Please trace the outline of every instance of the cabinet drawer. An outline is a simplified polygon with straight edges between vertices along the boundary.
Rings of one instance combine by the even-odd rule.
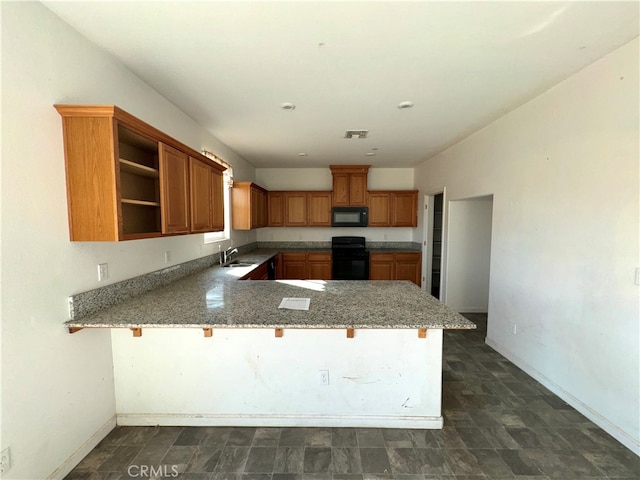
[[[306,260],[306,253],[300,252],[302,253],[282,253],[282,260],[283,262],[294,261],[300,261],[305,262]]]
[[[419,261],[420,259],[421,253],[417,252],[413,253],[409,252],[405,253],[396,253],[395,256],[395,260],[397,261],[406,262]]]
[[[331,253],[309,253],[307,258],[309,262],[331,262],[332,258]]]
[[[394,254],[392,253],[371,253],[370,256],[370,261],[374,262],[377,261],[393,261],[394,259]]]

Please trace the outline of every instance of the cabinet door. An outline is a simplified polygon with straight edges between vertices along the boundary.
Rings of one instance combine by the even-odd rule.
[[[395,254],[395,280],[408,280],[419,286],[421,285],[421,253],[417,252],[410,252],[406,253],[399,253]]]
[[[263,190],[259,190],[258,203],[258,221],[260,227],[268,227],[268,210],[267,192]]]
[[[349,192],[350,182],[350,175],[341,173],[334,173],[333,176],[333,199],[332,197],[333,206],[349,206],[350,204]]]
[[[285,206],[284,210],[285,216],[285,226],[289,227],[296,226],[307,226],[307,205],[306,201],[307,197],[306,192],[284,192],[284,202]]]
[[[260,223],[261,218],[260,205],[260,197],[261,191],[253,186],[251,186],[250,191],[250,216],[251,214],[250,228],[258,228],[262,226]]]
[[[394,192],[392,198],[392,226],[397,227],[417,227],[417,201],[418,195],[416,191],[409,191],[407,192]]]
[[[307,270],[306,253],[282,253],[282,279],[307,279]]]
[[[332,192],[308,192],[307,196],[308,208],[308,226],[331,226],[331,212]]]
[[[352,173],[349,177],[349,204],[352,206],[367,206],[367,174],[358,174]]]
[[[203,162],[189,156],[189,165],[190,209],[191,231],[195,233],[212,231],[212,217],[213,183],[211,179],[213,168]]]
[[[215,232],[224,231],[224,185],[223,172],[212,167],[210,176],[211,184],[212,199],[211,214],[212,219],[211,224],[211,231]]]
[[[394,280],[394,255],[385,253],[370,253],[370,280]]]
[[[268,226],[273,227],[280,227],[284,226],[283,205],[284,201],[284,197],[283,192],[268,192],[267,198],[268,208]]]
[[[261,228],[267,226],[267,201],[266,192],[260,188],[252,185],[250,190],[251,200],[250,198],[251,212],[251,228]]]
[[[331,253],[307,253],[308,279],[319,280],[332,280],[332,257]]]
[[[391,211],[390,212],[391,205],[391,196],[390,192],[378,192],[370,191],[368,194],[368,199],[369,213],[368,226],[373,227],[390,227]]]
[[[232,218],[232,229],[237,230],[249,230],[251,227],[250,192],[250,182],[234,182],[233,187],[231,190]]]
[[[159,152],[160,169],[161,216],[162,234],[189,233],[189,184],[188,179],[189,167],[188,156],[184,153],[167,145],[161,144]]]

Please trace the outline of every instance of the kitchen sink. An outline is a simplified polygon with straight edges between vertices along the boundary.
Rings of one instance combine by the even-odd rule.
[[[253,263],[247,263],[238,261],[234,261],[225,265],[222,266],[225,267],[248,267],[256,265]]]

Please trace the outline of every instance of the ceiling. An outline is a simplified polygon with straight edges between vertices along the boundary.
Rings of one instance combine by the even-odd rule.
[[[481,2],[316,1],[170,2],[47,2],[43,3],[78,31],[122,61],[131,70],[255,167],[325,167],[331,164],[369,164],[375,167],[412,167],[443,150],[639,35],[639,2]],[[367,138],[344,139],[346,130],[368,130]],[[400,102],[413,102],[413,108],[399,109]],[[280,108],[286,102],[295,104],[293,111]]]

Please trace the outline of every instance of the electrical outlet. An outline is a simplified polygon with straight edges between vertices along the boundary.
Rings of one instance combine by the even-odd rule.
[[[517,325],[514,323],[511,324],[512,330],[512,334],[515,335],[517,334]]]
[[[634,281],[635,285],[640,285],[640,267],[639,267],[635,269],[635,279]]]
[[[164,253],[165,263],[170,263],[171,261],[171,251],[165,251]]]
[[[0,454],[0,473],[4,473],[8,471],[11,467],[10,450],[8,446],[7,448],[1,451]]]
[[[320,384],[323,385],[328,385],[330,384],[329,377],[329,371],[327,370],[322,370],[319,372],[319,376]]]
[[[103,263],[98,265],[98,281],[103,281],[107,279],[108,279],[108,265],[107,263]]]

